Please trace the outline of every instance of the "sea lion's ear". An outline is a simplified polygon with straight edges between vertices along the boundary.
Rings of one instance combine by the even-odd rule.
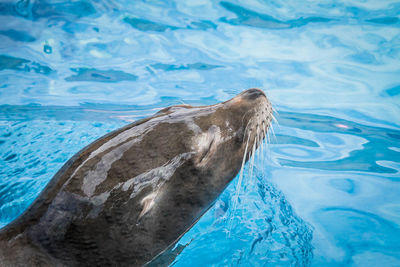
[[[167,114],[174,112],[181,109],[185,109],[192,108],[192,106],[185,104],[180,104],[182,105],[178,105],[172,106],[162,109],[156,113],[156,115]]]

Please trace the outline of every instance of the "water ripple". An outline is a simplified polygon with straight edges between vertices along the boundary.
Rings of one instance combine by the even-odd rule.
[[[24,31],[20,31],[12,29],[4,31],[0,31],[0,35],[2,35],[6,36],[15,41],[26,42],[32,42],[36,41],[36,38],[35,38],[28,33]]]
[[[182,264],[246,265],[248,261],[256,266],[269,261],[273,265],[373,265],[396,266],[400,264],[399,248],[394,239],[399,233],[400,111],[399,101],[400,53],[400,4],[398,0],[378,1],[233,1],[128,1],[7,0],[0,3],[0,224],[4,225],[21,213],[37,195],[61,165],[74,153],[99,136],[126,123],[148,116],[165,106],[178,104],[207,105],[227,100],[246,88],[263,87],[279,113],[279,127],[275,127],[276,137],[265,154],[265,172],[254,183],[246,174],[245,179],[248,190],[241,195],[242,205],[236,217],[237,226],[235,238],[231,241],[225,236],[223,218],[230,213],[229,188],[187,237],[194,237],[192,244],[185,238],[167,261]]]
[[[126,73],[122,71],[112,70],[108,70],[106,71],[94,69],[82,68],[72,68],[71,70],[77,74],[72,76],[66,77],[65,80],[70,82],[73,81],[86,81],[105,82],[109,82],[109,83],[122,81],[124,80],[128,80],[135,81],[137,78],[137,76],[132,74]]]
[[[387,167],[380,165],[378,161],[392,161],[395,159],[400,159],[400,153],[389,148],[396,141],[396,137],[400,135],[400,131],[378,128],[374,128],[348,121],[342,120],[339,121],[333,118],[326,116],[311,116],[303,115],[301,121],[297,114],[295,124],[302,128],[312,129],[316,133],[321,132],[325,133],[327,132],[346,133],[352,136],[356,136],[366,140],[360,147],[354,149],[347,155],[340,154],[338,159],[318,161],[318,154],[314,153],[307,158],[307,161],[303,160],[301,161],[282,158],[278,158],[281,165],[287,166],[318,169],[325,170],[339,170],[358,171],[393,174],[399,172],[400,170]],[[282,113],[280,117],[281,124],[289,123],[293,126],[294,119],[290,114]],[[326,148],[321,148],[320,154],[324,153],[322,149],[326,150]]]
[[[125,19],[124,17],[124,22],[128,23],[128,24],[137,29],[143,31],[151,31],[162,32],[167,30],[167,29],[171,30],[175,30],[179,28],[173,26],[165,25],[147,20],[138,18],[126,17]]]
[[[257,265],[260,261],[269,265],[281,264],[295,266],[308,266],[312,258],[312,246],[310,242],[312,238],[312,229],[294,213],[290,205],[280,191],[273,185],[266,182],[263,174],[259,174],[250,181],[246,181],[246,192],[257,192],[262,198],[252,193],[242,195],[239,208],[235,211],[229,211],[239,215],[234,215],[234,225],[229,238],[227,233],[228,221],[227,217],[230,200],[235,191],[236,186],[232,183],[219,198],[216,205],[203,216],[195,226],[181,239],[179,244],[186,244],[186,248],[182,252],[175,260],[174,265],[179,266],[195,265],[200,261],[208,265],[224,265],[228,264],[249,265]],[[231,255],[230,259],[225,259],[224,255]]]
[[[5,55],[0,55],[0,71],[3,70],[15,70],[27,72],[33,71],[33,72],[41,74],[48,75],[54,72],[50,67],[22,58],[18,58]]]
[[[273,29],[281,29],[299,27],[304,26],[310,23],[320,23],[327,22],[331,21],[331,19],[320,17],[316,17],[300,18],[295,20],[291,20],[283,21],[276,19],[271,16],[265,14],[261,14],[254,11],[249,10],[238,5],[233,4],[228,2],[223,1],[219,3],[226,9],[236,14],[238,18],[232,19],[221,18],[221,21],[229,23],[233,25],[243,25],[262,28]]]

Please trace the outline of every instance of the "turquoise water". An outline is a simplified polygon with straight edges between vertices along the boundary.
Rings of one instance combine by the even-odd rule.
[[[181,252],[174,261],[175,266],[235,265],[244,266],[400,266],[400,3],[396,1],[249,1],[234,2],[222,1],[44,1],[0,1],[0,226],[4,226],[24,211],[66,160],[83,147],[109,131],[154,113],[164,106],[184,103],[199,105],[211,104],[229,99],[244,89],[255,87],[263,88],[278,111],[275,135],[264,154],[266,161],[259,164],[252,178],[245,171],[244,186],[240,194],[240,203],[234,212],[231,208],[237,178],[219,198],[216,203],[180,241],[177,248]],[[233,218],[232,234],[227,235],[228,218]]]

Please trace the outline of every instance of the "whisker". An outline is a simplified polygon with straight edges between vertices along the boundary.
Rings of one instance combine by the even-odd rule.
[[[260,148],[259,148],[261,156],[259,158],[259,163],[261,168],[263,167],[264,163],[263,161],[264,157],[264,138],[261,138],[261,141]]]
[[[235,192],[233,207],[229,224],[228,228],[229,234],[230,237],[232,227],[232,223],[234,214],[235,213],[238,200],[241,187],[241,185],[243,178],[243,173],[244,167],[246,160],[248,145],[250,138],[250,134],[249,132],[248,137],[245,149],[241,167],[239,177],[238,183],[236,189],[236,194]]]
[[[268,145],[272,144],[271,140],[270,131],[267,131],[268,141]],[[270,159],[271,157],[271,151],[269,148],[268,151],[269,155],[268,155]],[[268,147],[270,147],[269,145]]]
[[[252,154],[250,167],[249,171],[250,173],[249,177],[251,180],[253,173],[254,161],[256,149],[256,142],[257,136],[255,136],[255,140],[253,144],[252,150]],[[257,128],[257,133],[258,131],[258,126]]]
[[[272,118],[273,121],[279,125],[279,123],[275,116],[273,115],[275,114],[271,114]]]
[[[257,145],[256,147],[257,151],[257,157],[259,160],[260,156],[260,149],[259,149],[261,141],[262,136],[261,135],[261,128],[259,127],[259,123],[257,126],[257,139],[256,137]]]
[[[271,108],[274,113],[279,114],[279,113],[271,104]]]
[[[275,140],[275,143],[277,143],[277,139],[273,128],[273,126],[271,123],[270,128],[272,132],[272,134]]]
[[[277,121],[269,108],[265,107],[265,110],[255,110],[257,116],[248,122],[245,128],[245,131],[247,135],[247,140],[244,153],[241,167],[234,197],[228,225],[228,235],[230,236],[232,232],[233,223],[238,204],[244,177],[244,168],[247,159],[249,161],[248,170],[248,182],[253,181],[254,172],[264,168],[266,153],[270,152],[267,145],[271,143],[271,134],[269,130],[270,128],[276,140],[276,136],[272,129],[271,120]],[[249,148],[250,138],[253,142],[253,145]]]
[[[264,122],[262,122],[262,124],[260,126],[260,134],[259,149],[259,153],[258,164],[261,169],[263,168],[263,164],[264,165],[262,160],[264,155],[263,156],[264,150],[263,148],[264,142],[263,127]]]
[[[262,146],[265,146],[265,152],[267,148],[267,146],[266,148],[267,144],[267,140],[266,127],[265,122],[263,128],[264,129],[262,129],[264,133],[264,145]],[[264,156],[264,152],[263,154],[263,158],[262,159],[264,165],[265,163]]]

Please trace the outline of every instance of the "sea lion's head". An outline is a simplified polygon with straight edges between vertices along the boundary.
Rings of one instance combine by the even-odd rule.
[[[193,131],[193,135],[190,139],[190,150],[194,152],[192,159],[194,165],[203,175],[203,182],[211,190],[215,189],[219,193],[236,175],[239,171],[244,161],[247,161],[256,148],[260,145],[270,126],[273,112],[271,104],[262,90],[253,88],[245,91],[230,100],[215,105],[196,107],[185,105],[173,106],[160,111],[160,113],[167,114],[172,118],[179,117],[186,118],[188,127]]]
[[[264,92],[258,89],[248,89],[235,97],[225,102],[209,107],[216,110],[208,116],[204,117],[200,117],[195,121],[204,131],[193,139],[193,144],[197,153],[195,160],[196,165],[200,168],[204,168],[208,170],[212,169],[215,173],[214,179],[226,185],[230,180],[234,178],[244,161],[247,161],[256,148],[260,145],[268,130],[272,119],[272,107]]]

